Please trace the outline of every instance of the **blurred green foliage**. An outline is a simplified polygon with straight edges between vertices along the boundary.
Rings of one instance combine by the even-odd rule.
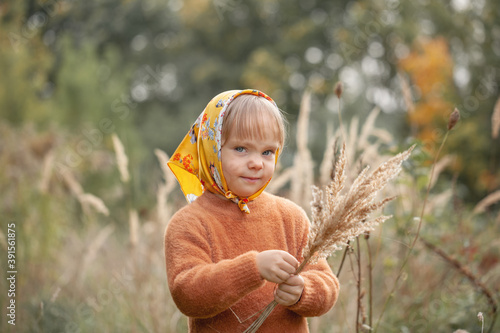
[[[83,2],[51,0],[47,1],[4,1],[1,7],[1,33],[2,37],[0,111],[3,118],[14,125],[32,121],[44,130],[54,125],[77,132],[84,127],[97,127],[102,118],[112,118],[115,130],[128,133],[130,149],[141,151],[157,147],[172,152],[190,124],[214,95],[223,90],[250,87],[260,89],[272,95],[294,123],[302,91],[307,88],[314,91],[312,125],[315,133],[325,132],[326,117],[334,117],[337,109],[332,87],[339,79],[345,83],[344,116],[348,120],[355,115],[364,118],[374,105],[384,110],[379,123],[402,141],[411,133],[397,72],[400,60],[408,56],[418,38],[444,37],[448,44],[453,62],[453,86],[447,87],[446,105],[455,105],[460,109],[465,129],[457,129],[455,144],[450,143],[450,151],[461,156],[460,178],[468,187],[467,199],[476,200],[498,186],[499,153],[491,148],[496,142],[490,138],[490,116],[497,97],[500,74],[500,27],[498,23],[500,7],[496,2],[442,1],[312,1],[290,2],[274,1],[204,0],[138,1],[112,0],[104,2],[93,0]],[[325,146],[323,136],[314,136],[311,142],[312,155],[319,159]],[[136,164],[153,163],[152,154],[137,152]],[[419,102],[419,87],[410,82],[415,102]],[[293,127],[288,147],[291,155],[295,148]],[[426,144],[437,145],[440,138],[438,134]],[[285,155],[283,163],[291,163],[290,155]],[[438,122],[435,129],[440,132],[443,122]],[[461,149],[464,141],[472,149]],[[475,181],[481,173],[486,180]],[[453,110],[441,110],[443,115]]]

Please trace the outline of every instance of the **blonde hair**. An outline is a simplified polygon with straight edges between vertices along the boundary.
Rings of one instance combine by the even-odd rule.
[[[265,98],[258,96],[248,94],[244,94],[235,98],[228,107],[223,121],[221,137],[223,145],[228,137],[234,134],[241,138],[262,139],[269,135],[266,131],[269,127],[273,129],[273,136],[279,143],[280,153],[285,143],[286,131],[286,120],[281,110],[274,104]],[[269,122],[272,122],[272,126],[263,126],[264,122],[270,125]]]

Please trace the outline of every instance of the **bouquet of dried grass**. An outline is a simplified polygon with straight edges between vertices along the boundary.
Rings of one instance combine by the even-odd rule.
[[[313,199],[311,203],[312,213],[311,226],[307,245],[304,249],[303,254],[304,259],[294,274],[299,274],[308,263],[314,262],[321,258],[325,258],[335,251],[340,250],[347,242],[368,231],[392,216],[381,216],[373,219],[369,218],[372,212],[382,207],[395,197],[385,198],[376,202],[376,195],[384,188],[386,184],[400,172],[402,163],[409,157],[414,146],[390,159],[368,175],[369,166],[365,168],[357,177],[347,192],[343,191],[346,179],[346,151],[344,143],[339,159],[336,164],[334,178],[330,185],[326,186],[325,191],[313,186]],[[259,317],[244,331],[245,333],[256,332],[278,303],[273,301],[264,309]]]

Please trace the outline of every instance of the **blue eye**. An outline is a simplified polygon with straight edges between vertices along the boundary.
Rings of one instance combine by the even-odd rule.
[[[237,147],[234,149],[238,152],[244,152],[245,149],[242,147]]]
[[[269,150],[268,150],[264,152],[263,153],[264,156],[269,156],[275,153],[273,152],[275,151]]]

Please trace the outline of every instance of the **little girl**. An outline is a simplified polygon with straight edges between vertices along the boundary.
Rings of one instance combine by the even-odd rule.
[[[258,316],[260,311],[274,299],[279,304],[260,328],[258,332],[309,332],[306,317],[318,316],[327,312],[335,304],[339,290],[339,283],[325,260],[307,266],[299,276],[293,274],[303,258],[302,251],[307,243],[309,221],[304,211],[291,201],[263,192],[273,175],[278,157],[283,147],[285,138],[284,117],[272,99],[262,92],[254,90],[224,91],[212,99],[192,127],[170,160],[169,166],[177,178],[187,199],[191,203],[177,212],[170,221],[165,234],[165,253],[168,282],[172,297],[180,311],[189,317],[189,332],[243,332]]]

